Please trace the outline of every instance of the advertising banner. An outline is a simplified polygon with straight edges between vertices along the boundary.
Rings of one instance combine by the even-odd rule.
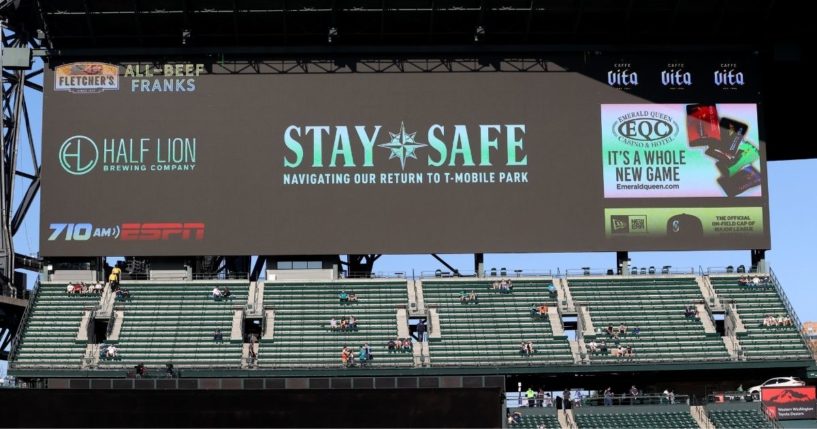
[[[667,105],[645,104],[606,104],[601,106],[604,180],[604,198],[759,197],[761,195],[761,181],[757,111],[755,104],[671,104]]]
[[[781,420],[796,420],[817,419],[815,392],[815,386],[804,386],[802,387],[763,387],[761,390],[761,400],[767,411],[774,418]]]
[[[213,63],[109,63],[86,61],[51,66],[45,74],[40,251],[43,256],[164,255],[296,255],[363,253],[457,253],[769,248],[764,141],[755,92],[723,88],[721,64],[688,66],[664,59],[652,61],[661,67],[646,69],[647,57],[628,69],[593,61],[584,69],[533,72],[329,73],[281,73],[250,65],[236,72],[225,72]],[[639,90],[652,84],[667,93],[645,101]],[[694,216],[701,241],[682,240]],[[747,68],[739,68],[742,82],[757,81]],[[683,233],[671,230],[676,221],[683,222]]]

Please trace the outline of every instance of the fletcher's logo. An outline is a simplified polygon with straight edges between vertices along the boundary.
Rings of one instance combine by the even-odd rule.
[[[96,93],[108,90],[119,90],[119,81],[118,66],[104,63],[90,62],[83,62],[79,63],[72,63],[59,66],[55,68],[54,91],[68,91],[72,93]]]

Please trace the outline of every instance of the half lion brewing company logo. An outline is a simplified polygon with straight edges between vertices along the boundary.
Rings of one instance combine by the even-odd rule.
[[[152,137],[130,138],[105,138],[100,141],[84,135],[75,135],[65,140],[59,148],[58,159],[61,167],[68,174],[79,176],[89,173],[100,165],[103,173],[137,172],[190,172],[196,168],[197,142],[196,137],[168,137],[156,138]]]
[[[622,143],[639,148],[653,148],[662,146],[670,143],[678,136],[680,128],[677,122],[668,114],[658,111],[643,110],[630,112],[618,117],[613,124],[612,129],[613,135]]]
[[[55,68],[54,91],[67,91],[73,93],[96,93],[108,90],[119,90],[119,83],[118,66],[104,63],[94,62],[81,62],[62,65]]]

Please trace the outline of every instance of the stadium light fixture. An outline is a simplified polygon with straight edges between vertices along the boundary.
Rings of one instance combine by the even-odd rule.
[[[182,45],[186,45],[189,40],[191,37],[191,31],[188,29],[183,29],[182,34]]]
[[[333,37],[336,37],[338,33],[336,27],[330,27],[328,30],[328,43],[332,43],[333,41]]]

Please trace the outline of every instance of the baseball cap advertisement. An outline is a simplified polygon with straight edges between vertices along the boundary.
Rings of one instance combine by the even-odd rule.
[[[721,63],[712,58],[690,62],[644,55],[627,59],[598,57],[582,62],[565,61],[560,72],[306,73],[263,73],[250,66],[237,73],[207,63],[108,63],[86,59],[45,69],[41,226],[42,256],[147,255],[197,255],[394,253],[550,252],[689,249],[693,246],[710,249],[769,248],[764,140],[757,91],[745,91],[731,73],[716,79]],[[754,85],[749,59],[738,63],[742,81]],[[654,88],[649,101],[642,97],[643,88]]]

